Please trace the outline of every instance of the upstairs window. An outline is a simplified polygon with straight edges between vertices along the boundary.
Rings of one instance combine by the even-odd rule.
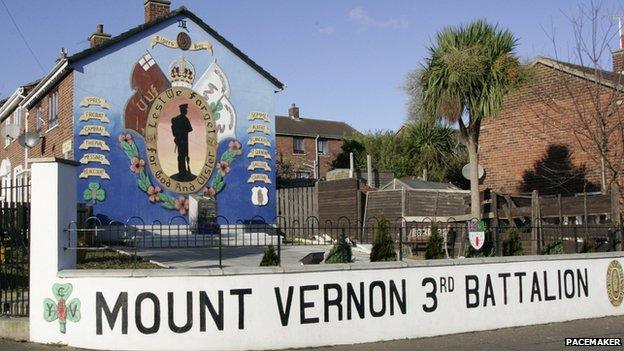
[[[304,138],[298,137],[294,137],[293,140],[293,153],[296,154],[305,154],[304,145]]]
[[[48,98],[48,120],[49,128],[51,128],[57,125],[58,125],[59,109],[59,100],[58,91],[54,91]]]
[[[328,155],[328,140],[324,139],[318,139],[317,148],[319,156],[320,155]]]
[[[36,110],[35,117],[35,129],[38,133],[41,130],[43,123],[42,107],[38,107]]]

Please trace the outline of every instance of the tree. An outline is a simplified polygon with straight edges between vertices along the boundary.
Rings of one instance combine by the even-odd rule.
[[[460,136],[468,151],[470,167],[471,210],[473,218],[481,218],[481,213],[478,185],[478,145],[480,128],[483,118],[495,117],[502,108],[504,97],[522,82],[522,68],[514,51],[517,45],[517,39],[508,31],[489,24],[481,19],[466,26],[446,28],[437,34],[435,45],[429,48],[429,54],[426,59],[421,78],[423,110],[429,114],[459,125]]]
[[[424,180],[432,179],[438,181],[443,180],[451,168],[455,165],[458,158],[458,140],[455,131],[451,128],[445,125],[423,121],[406,125],[404,133],[404,138],[410,150],[410,154],[414,156],[414,171],[422,174],[421,178]]]
[[[374,240],[370,255],[370,262],[389,261],[396,261],[397,257],[396,253],[394,249],[394,242],[389,232],[389,223],[386,218],[382,217],[376,225],[375,230]]]

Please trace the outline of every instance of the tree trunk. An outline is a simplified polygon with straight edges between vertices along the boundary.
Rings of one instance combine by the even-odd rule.
[[[473,135],[468,135],[467,146],[469,158],[470,170],[469,174],[471,197],[471,214],[473,218],[481,219],[481,206],[479,192],[478,158],[477,149],[477,144]]]

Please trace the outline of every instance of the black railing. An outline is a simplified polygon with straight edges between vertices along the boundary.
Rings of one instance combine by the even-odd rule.
[[[1,202],[0,207],[0,315],[27,316],[29,308],[28,302],[29,294],[29,213],[30,207],[28,203],[16,202]]]
[[[310,253],[322,250],[327,251],[342,236],[355,246],[359,244],[364,251],[370,248],[381,227],[381,219],[370,219],[364,223],[352,223],[346,217],[333,221],[320,221],[315,216],[303,221],[291,221],[280,217],[268,222],[259,217],[232,223],[221,217],[209,222],[187,223],[183,217],[177,217],[165,224],[160,222],[146,223],[139,217],[133,217],[124,222],[111,222],[104,224],[95,217],[90,217],[81,225],[72,224],[67,230],[68,234],[77,233],[78,240],[68,245],[68,249],[97,252],[116,251],[134,258],[132,269],[144,258],[170,259],[186,255],[187,266],[194,266],[194,262],[213,261],[215,266],[223,267],[224,261],[249,254],[258,254],[257,250],[243,250],[243,248],[263,248],[273,246],[281,260],[283,250],[298,246],[310,246]],[[403,218],[384,220],[387,233],[394,243],[399,259],[423,259],[427,254],[427,247],[432,245],[430,239],[434,234],[439,236],[438,244],[444,258],[515,255],[576,253],[621,250],[622,227],[609,224],[558,225],[543,224],[520,226],[503,225],[486,229],[481,249],[473,249],[468,234],[468,223],[464,221],[437,222],[429,220],[410,222]],[[207,250],[177,251],[173,249],[205,248]]]

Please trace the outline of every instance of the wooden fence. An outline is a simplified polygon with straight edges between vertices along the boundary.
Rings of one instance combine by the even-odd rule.
[[[306,187],[298,187],[277,189],[277,212],[280,217],[280,220],[290,225],[299,223],[302,227],[310,217],[318,217],[318,195],[317,186],[308,186]]]

